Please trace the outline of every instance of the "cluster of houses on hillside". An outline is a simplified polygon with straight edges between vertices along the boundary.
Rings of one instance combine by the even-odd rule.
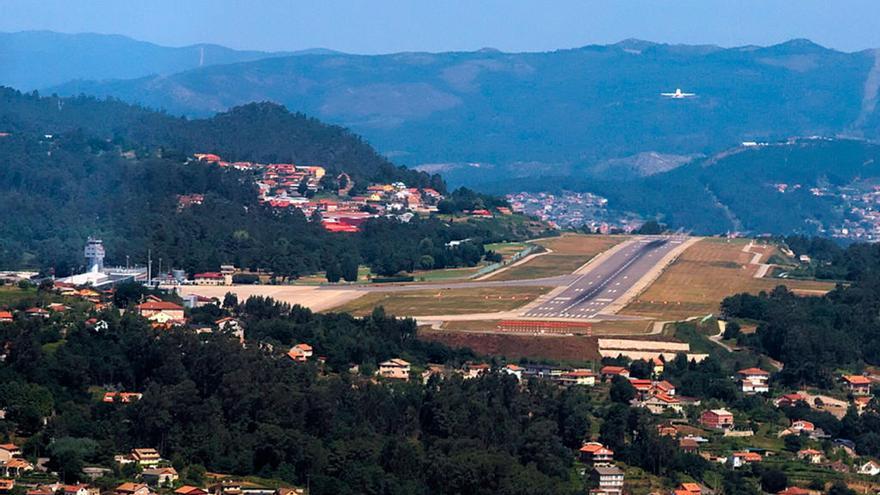
[[[259,192],[259,201],[275,209],[298,209],[311,219],[317,213],[325,229],[336,232],[356,232],[366,219],[379,216],[393,216],[403,221],[409,221],[413,216],[437,211],[437,205],[444,197],[437,191],[430,188],[412,188],[401,182],[386,184],[372,184],[367,187],[365,194],[351,195],[353,183],[348,174],[342,173],[332,182],[338,186],[338,190],[326,191],[322,186],[322,180],[327,172],[324,167],[287,164],[265,164],[249,162],[228,162],[214,154],[195,154],[195,160],[253,172]],[[178,208],[182,209],[203,203],[205,196],[198,194],[187,194],[178,196]],[[318,192],[330,193],[331,197],[315,198]]]
[[[34,471],[34,466],[21,458],[21,450],[13,444],[0,445],[0,461],[5,467],[0,475],[0,493],[22,493],[26,495],[103,495],[155,495],[161,488],[164,493],[173,492],[174,495],[302,495],[307,492],[301,488],[271,488],[223,475],[211,475],[212,481],[206,486],[181,485],[178,471],[153,448],[136,448],[127,453],[115,455],[114,460],[117,466],[137,465],[137,474],[132,481],[126,481],[116,486],[112,490],[103,492],[98,488],[88,483],[66,484],[59,482],[48,483],[30,480],[26,475]],[[83,478],[96,480],[113,471],[109,468],[97,467],[83,467],[82,472]],[[20,491],[14,491],[18,485]]]
[[[605,233],[620,232],[630,232],[640,227],[643,222],[641,218],[629,213],[616,211],[608,208],[608,199],[588,192],[584,193],[565,192],[560,194],[556,194],[544,192],[534,193],[528,191],[506,195],[514,211],[538,218],[558,228],[579,228],[586,227],[595,232]]]

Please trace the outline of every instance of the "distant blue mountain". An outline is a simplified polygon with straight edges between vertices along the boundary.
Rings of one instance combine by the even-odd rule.
[[[446,53],[404,53],[374,56],[339,54],[278,57],[195,69],[171,75],[101,82],[75,81],[51,89],[62,94],[89,94],[114,97],[188,115],[209,115],[249,101],[268,100],[353,129],[397,162],[412,166],[432,164],[454,183],[472,185],[531,175],[596,176],[605,179],[648,174],[697,155],[710,155],[748,140],[785,138],[798,135],[840,135],[877,138],[880,128],[876,102],[880,81],[880,64],[874,50],[843,54],[801,39],[767,47],[683,46],[628,40],[616,44],[540,53],[504,53],[494,50]],[[695,98],[674,100],[659,96],[678,88],[698,94]],[[663,156],[664,163],[643,163],[652,156]],[[639,159],[639,169],[634,172],[632,162]]]
[[[181,47],[166,47],[117,35],[91,34],[66,34],[48,31],[27,31],[11,33],[0,33],[0,84],[27,91],[44,88],[77,79],[87,79],[94,80],[135,78],[150,75],[165,75],[205,66],[249,61],[276,56],[291,56],[301,52],[277,52],[241,51],[210,44],[200,44]],[[307,50],[301,53],[333,53],[329,50]]]

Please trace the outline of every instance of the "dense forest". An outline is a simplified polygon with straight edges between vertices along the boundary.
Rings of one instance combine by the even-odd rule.
[[[589,191],[607,198],[609,209],[635,212],[647,218],[656,218],[674,228],[680,228],[703,234],[719,234],[731,231],[781,235],[822,235],[832,227],[839,227],[850,214],[839,196],[812,193],[811,188],[850,188],[848,192],[875,183],[880,174],[880,145],[865,141],[840,139],[836,140],[802,139],[762,146],[739,147],[702,159],[698,159],[669,171],[633,180],[604,180],[580,177],[564,180],[552,175],[519,180],[510,178],[482,189],[489,192],[524,191]],[[776,183],[790,186],[781,193],[776,187]]]
[[[589,399],[583,391],[563,391],[539,382],[521,390],[512,376],[493,374],[480,379],[378,384],[347,370],[357,363],[367,375],[380,360],[400,356],[422,365],[428,362],[460,363],[472,354],[416,341],[414,321],[389,318],[379,311],[361,320],[345,315],[319,315],[262,299],[243,302],[239,310],[252,336],[277,345],[275,351],[256,345],[242,348],[236,339],[221,335],[201,336],[185,331],[157,332],[136,316],[101,315],[110,325],[108,331],[96,332],[77,323],[56,351],[42,344],[59,340],[57,328],[48,323],[20,322],[0,330],[14,349],[1,369],[0,404],[10,412],[0,424],[4,430],[30,436],[23,449],[51,453],[54,469],[62,470],[69,481],[79,478],[82,463],[112,464],[112,455],[139,446],[155,446],[179,468],[186,480],[197,481],[204,469],[239,474],[252,474],[310,486],[314,494],[425,493],[579,493],[583,487],[571,480],[572,449],[583,438]],[[327,356],[326,368],[291,362],[279,342],[311,341],[318,354]],[[105,404],[90,392],[92,386],[144,391],[144,398],[135,404]],[[55,412],[45,429],[38,419]]]
[[[378,274],[389,275],[418,268],[440,268],[476,264],[484,255],[482,243],[529,235],[514,224],[485,220],[448,223],[435,218],[415,218],[408,223],[383,218],[368,221],[359,234],[330,234],[294,209],[281,213],[260,205],[249,173],[186,161],[185,154],[131,145],[127,137],[100,138],[79,128],[49,136],[33,131],[17,131],[0,138],[0,211],[5,212],[0,228],[0,267],[54,269],[57,275],[67,275],[82,266],[81,250],[88,235],[104,238],[110,264],[144,263],[150,249],[154,260],[191,272],[216,270],[221,263],[232,263],[241,268],[268,270],[285,279],[328,269],[333,278],[353,279],[359,264],[367,264]],[[252,146],[257,138],[244,133],[236,138],[228,129],[251,129],[247,116],[256,111],[298,120],[282,110],[257,105],[196,124],[206,126],[192,135],[229,138],[227,146]],[[160,120],[168,118],[113,102],[56,100],[90,117],[106,108],[104,118],[111,119],[119,106],[134,114]],[[8,93],[4,97],[17,101],[14,112],[1,111],[0,115],[21,117],[27,107],[35,109],[37,123],[49,100]],[[486,204],[490,207],[496,199],[464,190],[451,193],[450,205],[458,209]],[[321,149],[308,151],[327,158],[346,155],[346,137],[337,151],[338,137],[313,140]],[[205,203],[178,209],[177,195],[203,193]],[[446,245],[450,240],[473,239],[454,248]],[[400,169],[382,171],[379,163],[373,171],[380,176]],[[301,140],[313,142],[311,138],[291,139],[294,144]],[[391,174],[386,179],[406,178]],[[424,176],[427,186],[435,181]]]
[[[506,362],[502,357],[489,358],[493,370],[471,380],[455,374],[421,381],[417,374],[429,363],[442,363],[455,368],[487,358],[417,339],[415,321],[388,316],[379,308],[363,319],[344,314],[318,314],[261,297],[239,302],[230,294],[220,306],[205,306],[189,313],[194,324],[229,314],[238,317],[246,330],[247,345],[222,332],[198,334],[187,329],[155,330],[142,318],[109,310],[95,315],[108,323],[99,330],[84,323],[79,309],[44,320],[19,319],[0,328],[0,341],[7,342],[8,355],[0,364],[0,406],[8,412],[0,424],[0,435],[21,442],[25,456],[48,455],[50,468],[69,482],[83,479],[82,466],[113,466],[113,455],[138,447],[154,447],[178,469],[183,483],[205,484],[205,471],[257,476],[280,483],[310,486],[313,494],[540,494],[554,495],[583,493],[588,485],[575,460],[583,441],[596,439],[615,451],[615,459],[661,480],[668,489],[683,481],[696,480],[729,495],[757,495],[762,490],[773,493],[787,486],[787,475],[777,467],[754,466],[735,471],[680,449],[676,439],[658,435],[657,425],[669,419],[629,405],[636,391],[628,381],[618,378],[602,387],[562,387],[548,380],[529,379],[522,382],[498,369]],[[732,370],[713,355],[699,364],[680,356],[666,364],[662,377],[683,393],[717,405],[721,400],[743,420],[785,425],[789,419],[809,419],[831,435],[858,440],[860,454],[880,454],[880,441],[875,433],[880,417],[874,410],[840,420],[800,404],[777,410],[762,397],[741,395],[729,377]],[[398,356],[412,363],[415,378],[407,383],[373,378],[378,362]],[[297,364],[284,355],[290,344],[308,342],[323,359]],[[102,403],[103,390],[144,392],[141,400],[131,403]],[[108,489],[135,474],[118,466],[94,484]],[[650,375],[652,366],[643,360],[624,363],[636,377]],[[793,435],[785,447],[796,451],[805,441]],[[33,298],[49,297],[40,290]]]
[[[756,295],[742,294],[724,299],[722,309],[726,316],[759,322],[756,334],[740,336],[740,342],[751,346],[783,362],[782,380],[791,385],[810,384],[829,386],[835,378],[834,371],[841,369],[860,369],[867,364],[880,365],[880,322],[877,317],[880,297],[880,245],[855,244],[843,249],[823,241],[811,241],[795,238],[789,241],[796,253],[812,253],[827,276],[849,281],[822,297],[803,297],[796,295],[782,287]]]
[[[62,98],[55,96],[41,97],[38,93],[24,94],[9,88],[0,87],[0,132],[39,134],[60,134],[78,130],[89,136],[123,143],[139,152],[177,158],[190,156],[194,153],[215,153],[230,161],[253,161],[267,163],[291,163],[323,166],[331,172],[346,172],[356,181],[390,182],[400,180],[412,186],[432,187],[442,192],[446,189],[441,178],[393,165],[359,137],[341,127],[324,124],[302,114],[289,112],[282,106],[270,103],[254,103],[237,107],[208,119],[184,119],[110,99],[102,100],[85,96]]]

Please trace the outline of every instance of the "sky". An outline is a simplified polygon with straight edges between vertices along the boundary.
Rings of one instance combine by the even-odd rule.
[[[616,42],[630,37],[659,42],[732,46],[751,44],[767,45],[795,38],[807,38],[828,47],[850,52],[880,46],[880,0],[620,0],[616,1],[570,0],[527,1],[523,0],[275,0],[157,0],[141,1],[109,0],[0,0],[0,31],[47,30],[69,33],[88,32],[124,35],[170,47],[206,42],[242,49],[277,51],[324,47],[352,53],[372,54],[406,51],[456,51],[491,47],[506,51],[542,51]]]

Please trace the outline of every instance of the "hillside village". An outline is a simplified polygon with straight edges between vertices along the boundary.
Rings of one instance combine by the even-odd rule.
[[[693,354],[691,361],[684,352],[629,359],[625,349],[620,354],[577,366],[539,364],[526,360],[514,363],[501,360],[469,361],[456,365],[411,360],[400,356],[378,362],[373,372],[361,369],[364,363],[352,363],[349,372],[372,384],[393,387],[395,382],[411,382],[429,386],[439,380],[469,380],[497,374],[515,380],[525,392],[533,379],[565,389],[582,388],[605,408],[618,404],[648,413],[653,434],[674,443],[680,455],[695,456],[724,470],[756,469],[760,472],[788,472],[796,466],[806,477],[788,476],[792,483],[777,490],[780,495],[803,495],[824,491],[824,482],[840,478],[880,488],[880,460],[859,454],[861,447],[851,440],[835,436],[836,423],[877,411],[872,388],[880,382],[880,374],[839,374],[834,389],[792,389],[776,382],[773,367],[746,367],[727,374],[722,370],[710,371],[714,365],[706,355]],[[0,325],[25,325],[29,321],[60,329],[62,337],[68,331],[108,332],[114,313],[134,313],[158,332],[188,332],[231,339],[243,347],[257,346],[290,366],[317,366],[325,375],[334,373],[327,366],[326,350],[314,341],[299,342],[286,349],[253,339],[245,323],[244,307],[228,296],[226,301],[206,300],[189,309],[162,294],[144,294],[124,308],[115,289],[97,291],[86,288],[74,290],[62,285],[41,288],[38,299],[23,298],[19,305],[0,310]],[[225,474],[197,486],[184,483],[173,463],[162,458],[161,445],[143,445],[115,456],[114,464],[84,467],[78,478],[92,480],[69,486],[46,466],[47,460],[19,447],[28,438],[9,431],[0,450],[3,471],[0,488],[5,493],[84,495],[90,494],[147,495],[154,493],[181,495],[258,495],[300,493],[264,486]],[[589,431],[574,455],[583,473],[585,485],[593,495],[647,494],[645,473],[633,469],[630,442],[640,442],[639,438],[614,437],[608,429],[615,418],[605,417],[601,428]],[[121,408],[142,401],[148,391],[107,389],[96,392],[94,400]],[[667,490],[670,495],[718,493],[719,487],[684,480]],[[710,382],[697,388],[689,381],[696,372]],[[683,395],[682,384],[686,390],[707,390],[706,394]],[[620,459],[615,455],[621,448],[631,453]],[[8,341],[0,359],[6,359],[11,345]]]
[[[445,197],[432,188],[412,188],[401,182],[386,184],[370,184],[365,187],[356,183],[344,172],[335,177],[328,176],[324,166],[300,166],[292,164],[266,164],[250,162],[226,162],[219,155],[199,153],[193,156],[197,161],[253,173],[254,183],[258,188],[260,202],[274,209],[282,210],[291,208],[299,210],[308,218],[319,218],[324,228],[332,232],[358,232],[360,224],[368,219],[383,216],[392,216],[407,223],[414,215],[429,215],[438,211],[437,205]],[[179,196],[179,209],[201,203],[205,199],[200,194]],[[363,194],[349,194],[360,190]]]

